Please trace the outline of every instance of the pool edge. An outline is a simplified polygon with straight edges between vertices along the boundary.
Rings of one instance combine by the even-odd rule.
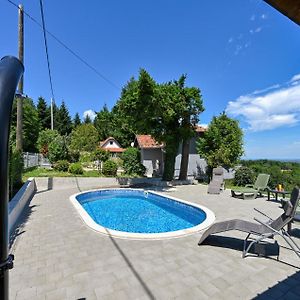
[[[77,193],[70,196],[69,198],[71,202],[77,211],[83,222],[91,229],[103,235],[121,239],[140,240],[158,240],[178,238],[188,236],[202,231],[212,225],[215,220],[215,214],[211,210],[204,206],[191,202],[168,195],[163,194],[152,190],[147,190],[147,192],[167,198],[194,207],[198,208],[204,211],[206,215],[206,219],[200,224],[186,229],[162,233],[134,233],[118,231],[106,228],[96,223],[85,210],[75,197],[79,195],[85,193],[103,190],[124,190],[124,188],[104,188],[102,189],[95,189]],[[138,189],[126,188],[126,190],[141,191],[146,191],[143,189]]]

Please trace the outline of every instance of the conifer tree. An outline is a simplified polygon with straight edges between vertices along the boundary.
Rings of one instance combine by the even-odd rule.
[[[38,99],[37,108],[38,115],[41,128],[43,130],[47,128],[50,129],[51,127],[51,117],[50,108],[47,107],[47,104],[44,98],[43,97],[39,97]]]
[[[81,124],[81,120],[79,114],[80,113],[76,113],[74,118],[73,121],[73,127],[75,128]]]
[[[68,110],[66,106],[64,101],[63,101],[59,109],[58,108],[55,114],[55,123],[54,128],[62,135],[67,135],[71,133],[72,127],[72,123],[70,115]]]
[[[82,123],[87,124],[91,124],[92,122],[90,117],[87,113],[84,119],[84,122]]]

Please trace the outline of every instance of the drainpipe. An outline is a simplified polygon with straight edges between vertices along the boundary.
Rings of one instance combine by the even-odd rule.
[[[0,61],[0,299],[8,300],[9,294],[8,285],[9,283],[8,270],[13,267],[13,256],[8,254],[9,229],[8,228],[8,149],[10,125],[11,113],[12,105],[17,85],[24,71],[23,65],[17,58],[10,56],[5,56]]]

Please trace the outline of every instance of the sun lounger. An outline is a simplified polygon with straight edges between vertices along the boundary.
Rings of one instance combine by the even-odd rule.
[[[225,187],[224,186],[223,168],[219,167],[213,169],[213,176],[208,186],[208,193],[211,194],[220,194],[221,190]]]
[[[257,223],[247,221],[238,219],[215,223],[208,229],[204,232],[199,241],[198,245],[200,245],[212,234],[224,232],[231,230],[236,230],[248,233],[244,241],[243,256],[244,257],[248,254],[252,246],[255,245],[266,242],[267,239],[273,238],[277,235],[280,235],[297,255],[300,259],[300,250],[299,246],[295,243],[289,234],[284,228],[288,224],[293,220],[299,201],[299,187],[293,189],[290,200],[286,202],[283,208],[284,212],[278,218],[274,220],[269,217],[263,213],[257,210],[256,211],[260,213],[264,216],[268,218],[268,221],[264,222],[254,218]],[[252,235],[256,236],[256,238],[252,238],[249,240]]]
[[[268,174],[259,174],[254,184],[255,185],[247,185],[244,187],[233,189],[231,191],[232,197],[238,197],[246,200],[247,199],[255,199],[258,195],[262,196],[262,191],[266,190],[269,181],[270,175]]]

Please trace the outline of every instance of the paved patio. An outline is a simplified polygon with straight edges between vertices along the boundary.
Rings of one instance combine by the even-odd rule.
[[[240,299],[300,299],[300,260],[293,252],[283,247],[281,249],[279,260],[253,257],[242,259],[240,248],[242,244],[241,240],[245,235],[238,232],[231,232],[220,237],[211,239],[211,243],[199,247],[197,243],[201,235],[200,233],[181,238],[156,241],[139,241],[110,238],[93,231],[85,225],[69,200],[69,196],[76,193],[79,189],[61,187],[47,191],[39,190],[30,203],[23,223],[18,229],[18,235],[12,246],[12,251],[15,255],[15,266],[10,272],[10,299],[89,299]],[[251,220],[259,215],[253,211],[254,206],[273,216],[277,216],[281,213],[280,204],[262,199],[244,201],[231,198],[229,189],[219,195],[210,195],[206,193],[207,187],[202,185],[179,186],[164,193],[206,206],[215,212],[217,220],[240,218]],[[299,236],[300,230],[296,228],[295,233]],[[286,245],[283,241],[279,240],[280,245]],[[229,247],[219,247],[222,243]],[[296,240],[300,245],[300,238]]]

